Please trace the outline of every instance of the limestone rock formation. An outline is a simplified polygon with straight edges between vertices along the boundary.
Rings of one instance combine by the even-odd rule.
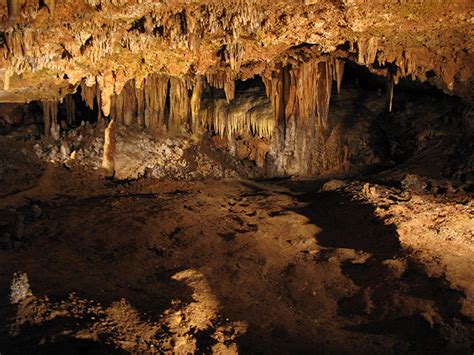
[[[114,156],[115,150],[115,123],[113,119],[112,119],[107,126],[105,130],[104,141],[104,148],[102,164],[102,168],[106,171],[109,176],[113,176],[115,172]]]

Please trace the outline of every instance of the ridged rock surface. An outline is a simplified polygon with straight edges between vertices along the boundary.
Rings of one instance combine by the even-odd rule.
[[[224,88],[228,98],[232,99],[235,80],[249,78],[259,74],[271,79],[271,73],[290,61],[302,61],[326,54],[355,61],[368,67],[375,73],[395,78],[406,77],[429,81],[448,92],[457,94],[472,102],[472,91],[474,16],[472,2],[468,0],[446,1],[382,1],[350,0],[242,1],[216,0],[200,1],[50,0],[39,3],[35,0],[2,0],[0,36],[0,102],[15,102],[60,99],[72,91],[83,81],[90,87],[97,84],[104,113],[109,114],[112,95],[122,91],[127,81],[134,80],[139,87],[149,74],[167,74],[184,79],[188,86],[194,85],[197,75],[204,75],[211,85]]]

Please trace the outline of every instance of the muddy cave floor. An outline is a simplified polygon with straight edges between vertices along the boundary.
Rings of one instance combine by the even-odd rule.
[[[5,354],[17,353],[212,352],[223,353],[236,352],[392,352],[471,353],[473,344],[474,290],[472,263],[474,252],[473,220],[474,204],[471,197],[452,191],[437,196],[355,180],[332,181],[321,189],[325,180],[315,181],[272,180],[268,181],[231,180],[173,181],[146,179],[124,182],[106,180],[92,173],[50,165],[31,189],[2,198],[1,219],[3,229],[22,215],[22,240],[17,240],[13,249],[0,251],[0,351]],[[9,302],[13,273],[26,272],[32,292],[15,304]]]

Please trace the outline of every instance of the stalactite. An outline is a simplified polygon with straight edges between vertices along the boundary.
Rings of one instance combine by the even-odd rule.
[[[116,103],[115,105],[116,99],[116,97],[117,96],[113,95],[110,100],[110,104],[109,115],[111,120],[115,120],[117,116],[116,111]]]
[[[270,97],[272,105],[274,112],[274,123],[276,131],[276,134],[274,134],[274,140],[277,147],[283,149],[284,145],[285,127],[286,123],[285,110],[285,105],[283,93],[284,89],[284,80],[285,76],[284,74],[284,70],[279,70],[281,71],[272,73],[272,77],[270,83],[271,88],[266,90],[266,91],[270,93]]]
[[[386,82],[387,96],[388,100],[388,104],[389,112],[392,112],[392,106],[394,90],[394,86],[395,84],[393,76],[390,72],[387,73]]]
[[[324,60],[317,59],[310,60],[298,66],[289,67],[285,67],[273,74],[271,80],[264,79],[267,94],[271,99],[275,114],[275,119],[279,125],[285,120],[294,117],[303,125],[312,124],[317,118],[317,125],[322,129],[326,128],[328,124],[328,118],[333,76],[338,75],[342,78],[342,72],[343,64],[338,63],[337,74],[330,60]]]
[[[168,94],[168,89],[169,77],[162,75],[150,75],[145,80],[144,92],[145,106],[145,113],[144,115],[145,125],[155,132],[161,131],[165,128],[166,122],[165,123],[166,101]]]
[[[339,59],[335,58],[333,66],[334,70],[333,71],[333,76],[336,82],[338,95],[341,91],[341,86],[344,72],[345,62]]]
[[[59,139],[60,133],[60,127],[57,121],[58,103],[57,101],[43,101],[42,103],[43,109],[44,129],[44,133],[46,136],[50,136],[55,140]]]
[[[142,87],[135,86],[135,93],[137,109],[137,123],[138,127],[144,127],[145,124],[144,119],[145,104],[144,97],[144,88]]]
[[[176,78],[170,78],[170,109],[168,127],[170,131],[176,132],[179,126],[189,123],[190,112],[191,110],[190,102],[191,102],[188,89],[184,81],[180,79]]]
[[[65,98],[66,115],[67,117],[66,121],[69,127],[75,123],[75,115],[76,109],[74,99],[72,95],[67,95]]]
[[[203,127],[213,131],[221,137],[226,137],[230,140],[233,135],[247,135],[259,138],[270,139],[273,135],[275,125],[272,110],[268,110],[269,104],[266,98],[262,103],[262,98],[243,99],[238,97],[234,103],[227,103],[224,99],[212,100],[203,105],[200,112],[200,122]]]
[[[296,95],[295,99],[297,104],[295,114],[298,119],[302,121],[304,125],[312,124],[315,120],[318,110],[318,101],[320,94],[319,80],[318,61],[314,60],[311,60],[302,64],[300,68],[294,68],[296,79]]]
[[[200,76],[196,77],[196,82],[193,89],[192,94],[190,105],[191,107],[191,118],[192,116],[193,130],[199,122],[199,113],[201,106],[201,98],[204,85],[204,79]]]
[[[115,121],[112,119],[107,126],[104,133],[104,147],[103,154],[102,167],[105,171],[108,176],[114,176],[115,170],[114,158],[115,148]]]
[[[229,64],[232,71],[236,73],[239,72],[242,64],[242,59],[244,55],[243,47],[239,45],[238,41],[234,39],[231,44],[226,45],[225,58],[226,60]]]
[[[115,103],[114,101],[115,107],[115,115],[114,119],[117,124],[120,124],[124,122],[124,92],[122,89],[121,93],[115,96]]]
[[[318,126],[324,130],[328,128],[328,121],[330,98],[331,98],[332,80],[330,65],[329,61],[318,62],[318,87],[316,92],[317,100]]]
[[[250,111],[247,115],[245,122],[245,126],[249,131],[252,135],[260,138],[271,139],[273,134],[274,128],[274,121],[272,115],[267,115],[269,116],[255,114],[254,112]]]
[[[102,124],[103,123],[102,120],[103,120],[101,106],[101,97],[99,85],[95,85],[96,89],[96,99],[98,111],[97,116],[97,122]]]
[[[18,14],[19,6],[19,0],[7,0],[8,14],[9,18],[12,19],[16,18]]]
[[[376,59],[377,55],[378,47],[378,40],[376,37],[372,37],[367,39],[367,38],[359,40],[357,44],[358,44],[358,62],[361,64],[369,65],[374,63]]]
[[[43,114],[44,129],[44,133],[46,136],[50,136],[51,132],[51,119],[50,106],[50,102],[48,101],[44,101],[42,102]]]
[[[235,98],[235,80],[234,76],[230,73],[226,71],[222,71],[206,75],[207,83],[211,86],[220,89],[224,89],[227,101],[230,102]]]
[[[122,91],[123,100],[123,114],[124,122],[126,126],[131,126],[136,115],[137,108],[136,104],[135,91],[135,86],[133,81],[128,81]]]
[[[296,91],[297,75],[298,73],[289,67],[285,67],[283,73],[283,90],[285,110],[284,113],[286,119],[294,118],[296,116],[295,112],[297,105],[297,95]]]
[[[270,98],[272,97],[272,72],[268,77],[266,73],[263,73],[262,76],[262,80],[264,84],[265,88],[266,96]]]
[[[9,67],[5,70],[4,74],[3,83],[3,89],[4,91],[8,91],[10,88],[10,77],[12,76],[12,72],[10,67]]]
[[[329,107],[333,80],[340,84],[343,73],[343,63],[329,57],[310,59],[302,63],[294,62],[273,72],[270,79],[268,74],[263,77],[267,94],[270,98],[273,106],[275,127],[272,140],[272,157],[277,170],[285,174],[297,173],[310,174],[323,169],[325,149],[326,143],[332,131],[329,121]],[[293,157],[291,161],[284,159],[288,154]],[[302,172],[301,166],[305,167]]]
[[[94,108],[94,102],[97,92],[96,86],[87,86],[86,82],[82,81],[80,85],[81,89],[81,95],[82,99],[91,110]]]
[[[54,17],[55,10],[56,4],[56,0],[44,0],[44,3],[48,9],[51,16]]]
[[[114,91],[114,86],[115,80],[111,71],[104,75],[98,76],[96,80],[100,87],[100,100],[102,111],[105,116],[109,116],[111,109],[111,102]]]
[[[224,89],[226,96],[227,101],[230,102],[235,98],[235,81],[233,80],[226,80],[224,84]]]

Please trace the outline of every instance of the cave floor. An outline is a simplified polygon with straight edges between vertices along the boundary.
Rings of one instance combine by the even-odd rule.
[[[257,352],[272,353],[301,352],[334,353],[398,352],[468,353],[473,350],[474,282],[473,200],[465,195],[419,195],[391,187],[357,181],[320,189],[324,181],[293,181],[289,180],[249,181],[244,180],[162,181],[149,179],[121,182],[103,179],[90,173],[49,166],[34,187],[0,198],[1,232],[18,233],[12,248],[0,251],[0,350],[2,354],[17,353],[211,352]],[[9,297],[13,272],[27,273],[32,294],[16,304],[10,304]]]

